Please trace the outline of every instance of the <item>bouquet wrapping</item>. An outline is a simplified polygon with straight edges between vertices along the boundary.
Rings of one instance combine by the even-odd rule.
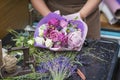
[[[66,51],[66,50],[70,51],[74,50],[76,51],[80,51],[82,47],[87,34],[87,26],[85,22],[81,20],[68,20],[60,15],[58,14],[52,13],[50,13],[42,19],[40,21],[38,24],[34,34],[35,44],[34,42],[35,47],[45,48],[55,51]]]

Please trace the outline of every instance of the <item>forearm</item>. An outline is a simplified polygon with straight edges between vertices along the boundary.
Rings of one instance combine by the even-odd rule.
[[[86,18],[86,17],[94,11],[98,6],[101,1],[102,0],[87,0],[87,2],[80,11],[79,11],[82,19]]]
[[[35,9],[43,16],[45,16],[51,12],[46,5],[44,1],[45,0],[31,0],[31,2]]]

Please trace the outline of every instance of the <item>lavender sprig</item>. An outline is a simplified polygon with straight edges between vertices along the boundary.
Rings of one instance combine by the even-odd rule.
[[[73,74],[76,68],[76,66],[72,64],[69,58],[65,57],[59,57],[52,60],[53,61],[48,61],[44,67],[47,71],[48,69],[51,74],[53,78],[53,80],[63,80],[63,79],[68,77]]]
[[[77,66],[75,65],[73,65],[73,61],[70,59],[72,58],[60,56],[55,56],[58,58],[55,58],[46,62],[41,62],[38,68],[37,69],[38,72],[43,73],[50,73],[51,74],[50,77],[51,75],[53,79],[51,80],[63,80],[63,79],[68,77],[72,75],[75,71],[77,68]]]

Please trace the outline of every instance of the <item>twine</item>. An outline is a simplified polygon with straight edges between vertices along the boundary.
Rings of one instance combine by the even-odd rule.
[[[2,72],[1,74],[2,70],[1,72],[2,68],[4,68],[7,73],[12,73],[16,71],[17,65],[16,67],[17,62],[17,58],[13,56],[9,55],[6,55],[3,59],[3,64],[0,69],[0,75],[3,79]]]

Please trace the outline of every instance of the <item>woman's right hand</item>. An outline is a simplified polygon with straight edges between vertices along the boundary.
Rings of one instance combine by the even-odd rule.
[[[44,1],[45,0],[31,0],[31,2],[33,6],[42,16],[46,16],[51,12]]]
[[[62,17],[66,18],[68,20],[82,20],[82,19],[79,12],[75,13],[67,15],[63,15]]]

